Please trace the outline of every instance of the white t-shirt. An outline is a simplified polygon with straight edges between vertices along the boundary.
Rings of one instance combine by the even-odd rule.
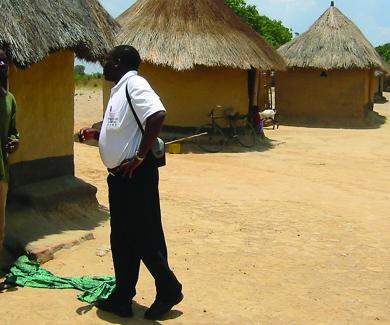
[[[136,151],[139,147],[142,137],[142,133],[136,121],[126,97],[126,86],[128,87],[128,91],[135,111],[144,129],[146,124],[146,119],[155,113],[161,111],[166,111],[158,96],[144,78],[138,75],[137,71],[130,71],[112,88],[110,97],[102,124],[99,140],[99,147],[101,159],[107,168],[113,168],[119,166],[123,160],[134,157]]]

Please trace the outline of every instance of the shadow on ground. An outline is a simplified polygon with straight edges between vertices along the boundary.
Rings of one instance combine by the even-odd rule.
[[[387,121],[387,118],[374,111],[370,111],[367,116],[364,120],[358,119],[346,119],[336,118],[332,119],[326,118],[297,118],[285,117],[281,116],[280,121],[281,125],[301,127],[312,128],[323,128],[346,129],[377,129],[384,125]]]
[[[145,306],[133,301],[133,308],[134,316],[130,318],[122,318],[111,313],[99,310],[96,311],[97,316],[101,319],[109,323],[126,325],[129,324],[161,324],[160,322],[151,320],[144,319],[144,313],[148,307]],[[165,316],[159,320],[164,321],[175,319],[179,317],[184,313],[175,309],[164,315]]]
[[[52,259],[57,251],[74,246],[86,240],[95,239],[92,230],[108,219],[108,211],[99,205],[96,196],[96,188],[80,179],[72,176],[65,176],[19,187],[13,191],[7,206],[7,223],[5,247],[15,256],[27,254],[42,263]]]
[[[241,146],[235,139],[228,138],[225,144],[220,152],[227,153],[254,152],[263,152],[272,149],[276,146],[282,144],[268,137],[270,133],[278,131],[267,129],[265,131],[267,136],[263,138],[257,135],[254,146],[249,148]],[[175,141],[175,140],[193,136],[197,128],[164,127],[159,136],[166,142]],[[183,154],[193,153],[198,154],[208,153],[200,148],[192,138],[188,140],[184,140],[179,142],[181,145],[180,153]],[[94,140],[91,140],[83,143],[87,145],[98,147],[98,142]],[[95,122],[92,127],[99,129],[101,125],[101,122]],[[78,135],[76,132],[74,135],[74,142],[79,142]],[[167,152],[169,152],[169,148],[167,145]]]
[[[222,148],[221,153],[232,153],[255,152],[262,152],[273,149],[276,146],[282,144],[281,142],[265,137],[266,138],[260,138],[256,139],[256,143],[253,147],[247,148],[242,146],[238,143],[233,140],[228,141]],[[181,146],[180,151],[181,154],[191,154],[189,153],[198,154],[213,154],[203,151],[199,146],[192,142],[183,141],[185,142],[181,142]],[[169,151],[169,148],[166,149]]]

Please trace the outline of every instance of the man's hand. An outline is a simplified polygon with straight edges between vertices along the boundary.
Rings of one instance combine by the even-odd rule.
[[[8,138],[8,141],[6,145],[6,149],[7,153],[11,154],[17,151],[17,150],[19,146],[19,141],[18,139],[14,139]]]
[[[92,139],[98,140],[100,132],[98,130],[91,128],[83,128],[79,130],[78,136],[80,143],[82,143],[89,140],[94,140]]]
[[[121,164],[119,167],[120,174],[124,177],[132,178],[133,171],[143,162],[139,160],[132,158],[134,159],[127,159],[121,163]]]

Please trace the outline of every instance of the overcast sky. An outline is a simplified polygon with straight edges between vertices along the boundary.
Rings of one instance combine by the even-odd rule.
[[[390,42],[390,0],[335,0],[335,5],[358,26],[373,45],[376,46]],[[292,28],[294,32],[302,33],[308,29],[322,14],[330,5],[330,0],[245,0],[249,4],[256,5],[259,12],[273,19],[281,20],[286,27]],[[133,4],[136,0],[99,0],[106,9],[113,17],[117,17],[121,13]],[[89,72],[94,68],[88,67]]]

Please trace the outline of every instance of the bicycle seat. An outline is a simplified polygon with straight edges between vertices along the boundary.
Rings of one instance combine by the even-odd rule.
[[[225,117],[230,118],[231,118],[238,114],[238,112],[237,112],[232,108],[229,108],[225,109],[223,113]]]

